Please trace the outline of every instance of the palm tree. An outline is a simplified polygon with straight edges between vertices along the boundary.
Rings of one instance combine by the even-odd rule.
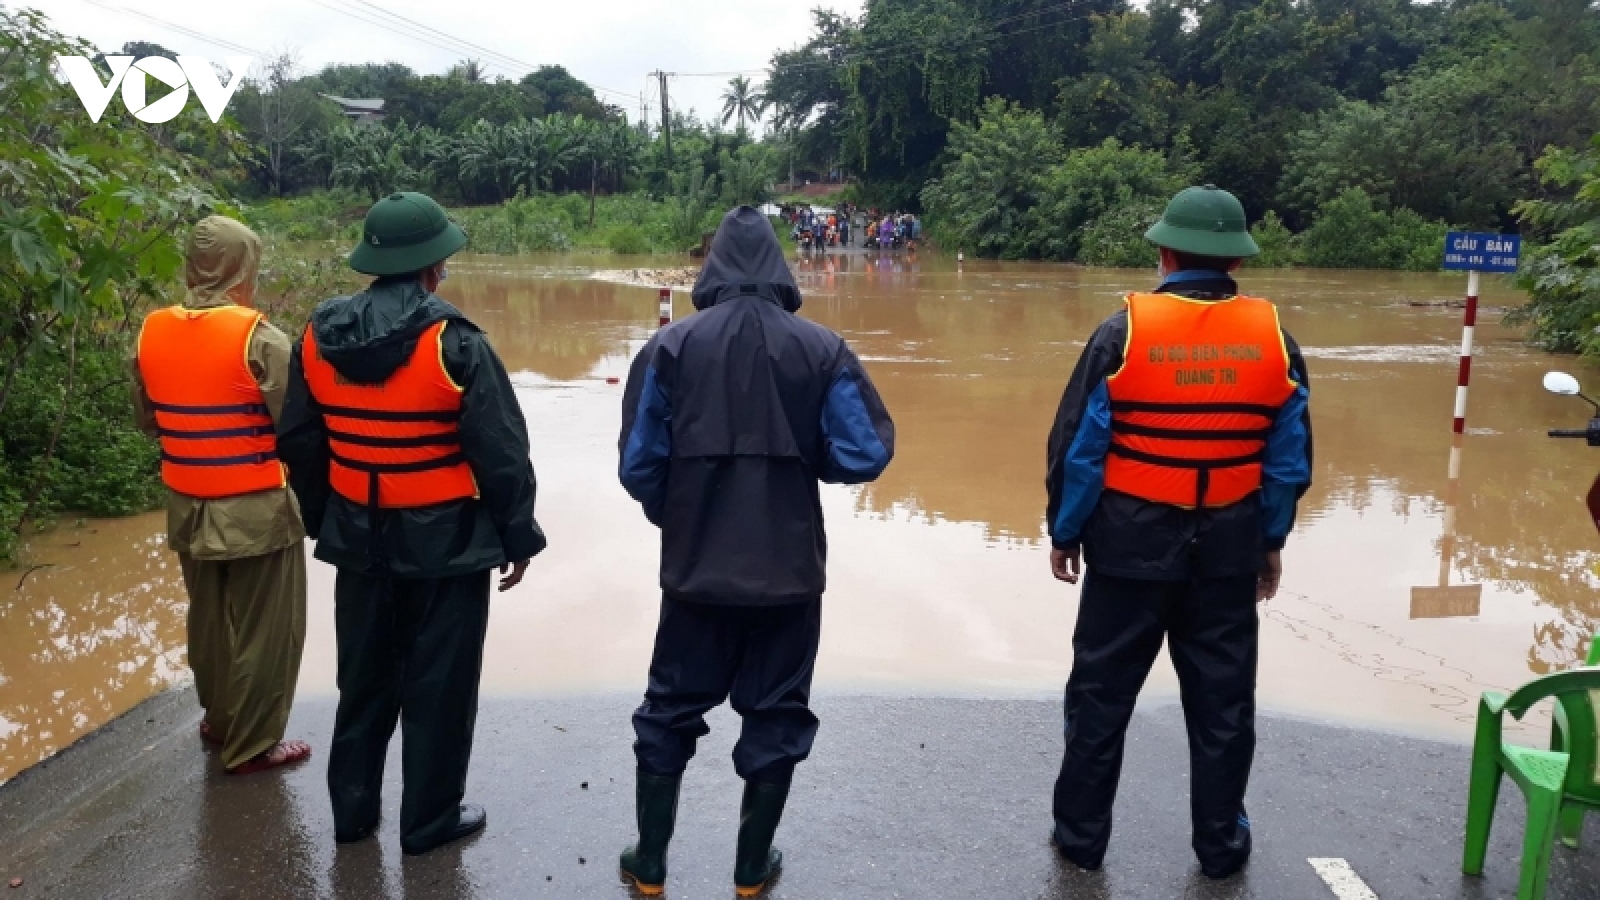
[[[467,83],[472,84],[484,83],[487,79],[484,65],[481,61],[473,58],[465,58],[452,67],[450,71],[451,76]]]
[[[504,201],[515,187],[518,171],[516,122],[499,127],[480,118],[455,138],[453,151],[450,155],[456,164],[458,175],[464,186],[487,187],[497,202]]]
[[[587,123],[580,152],[588,158],[590,166],[590,205],[589,228],[595,224],[595,205],[599,179],[602,172],[608,174],[613,192],[620,184],[622,179],[638,170],[638,141],[635,130],[624,121],[599,121]]]
[[[543,119],[533,119],[505,126],[515,134],[513,155],[518,181],[525,186],[528,194],[551,188],[556,176],[568,174],[572,163],[580,157],[584,131],[581,118],[559,113],[553,113]]]
[[[736,76],[729,81],[728,88],[722,93],[723,107],[722,124],[727,124],[730,119],[737,119],[737,128],[744,129],[746,119],[752,122],[759,122],[764,114],[767,104],[764,95],[752,85],[750,79],[744,76]]]

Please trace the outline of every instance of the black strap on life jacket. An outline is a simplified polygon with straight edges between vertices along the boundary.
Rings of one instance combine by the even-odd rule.
[[[461,416],[458,411],[379,410],[318,404],[318,408],[325,416],[330,415],[345,418],[383,422],[457,422]]]
[[[163,451],[160,455],[162,460],[175,465],[217,467],[241,465],[252,465],[278,460],[276,451],[265,451],[249,454],[225,457],[192,457],[176,456]]]
[[[268,415],[268,408],[263,404],[247,404],[204,406],[185,405],[162,403],[151,401],[149,407],[155,411],[181,415],[228,415],[251,414]]]
[[[380,475],[416,473],[448,468],[467,461],[460,451],[432,459],[401,463],[375,463],[351,459],[329,449],[332,461],[347,468],[367,474],[368,561],[374,572],[385,578],[390,575],[387,559],[381,551],[380,543],[383,515],[380,499]],[[418,422],[457,423],[461,417],[459,411],[380,410],[323,404],[312,398],[321,415],[376,422]],[[328,439],[359,446],[394,449],[460,445],[460,431],[437,435],[405,436],[368,436],[329,428],[324,425]]]
[[[159,436],[185,440],[237,437],[255,437],[275,434],[274,426],[268,425],[247,426],[234,428],[203,430],[190,430],[174,429],[157,426]]]
[[[459,452],[432,459],[410,462],[375,463],[351,459],[329,450],[332,461],[347,468],[367,473],[368,483],[366,510],[368,519],[368,561],[375,571],[386,575],[388,571],[387,561],[380,549],[380,529],[383,515],[380,500],[380,474],[409,474],[451,467],[466,462],[465,456]]]
[[[1108,448],[1108,453],[1152,465],[1173,468],[1204,470],[1220,469],[1240,467],[1262,462],[1265,455],[1265,448],[1252,453],[1228,458],[1196,459],[1170,456],[1142,451],[1113,443]]]
[[[1172,414],[1243,414],[1256,415],[1275,420],[1279,409],[1271,405],[1228,402],[1203,403],[1112,400],[1110,405],[1113,413],[1120,412],[1134,413],[1138,412]]]
[[[1265,455],[1265,447],[1251,454],[1224,458],[1198,459],[1175,457],[1145,452],[1114,443],[1108,446],[1108,453],[1142,463],[1170,468],[1191,469],[1196,471],[1196,488],[1195,509],[1204,508],[1212,471],[1261,463]]]
[[[1234,440],[1259,442],[1261,446],[1252,453],[1226,458],[1195,459],[1146,452],[1112,442],[1108,448],[1108,453],[1146,464],[1170,468],[1189,469],[1196,471],[1195,509],[1203,508],[1213,471],[1256,464],[1264,460],[1266,443],[1271,433],[1271,425],[1250,429],[1169,428],[1129,422],[1115,414],[1144,413],[1195,416],[1218,415],[1253,415],[1275,422],[1279,409],[1270,405],[1235,402],[1165,402],[1112,400],[1111,430],[1113,434],[1191,441],[1217,441]]]

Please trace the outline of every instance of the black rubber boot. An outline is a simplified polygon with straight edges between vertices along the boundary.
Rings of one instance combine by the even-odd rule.
[[[408,841],[402,838],[401,844],[403,853],[407,855],[421,855],[446,844],[465,838],[482,830],[486,825],[486,813],[483,807],[473,804],[460,804],[458,822],[454,827],[432,838],[421,841]]]
[[[1230,877],[1242,869],[1249,860],[1252,850],[1252,839],[1251,826],[1247,815],[1241,811],[1235,831],[1234,837],[1221,848],[1223,852],[1200,858],[1202,874],[1212,879],[1224,879]]]
[[[658,776],[639,771],[637,775],[636,808],[639,837],[637,843],[624,850],[620,859],[621,874],[643,895],[656,896],[663,893],[667,872],[667,851],[674,829],[682,775]]]
[[[737,896],[754,897],[764,891],[778,874],[782,863],[782,853],[771,845],[790,790],[790,780],[778,782],[747,781],[743,793],[734,877]]]

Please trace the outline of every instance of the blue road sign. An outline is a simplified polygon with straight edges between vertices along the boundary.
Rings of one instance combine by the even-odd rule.
[[[1467,270],[1483,272],[1515,272],[1518,267],[1521,240],[1520,235],[1451,231],[1446,236],[1442,267],[1446,270]]]

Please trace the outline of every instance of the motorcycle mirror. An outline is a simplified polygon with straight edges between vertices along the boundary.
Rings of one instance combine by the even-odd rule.
[[[1581,396],[1581,385],[1575,377],[1567,373],[1553,371],[1545,374],[1543,381],[1543,386],[1546,391],[1554,394],[1566,396]]]

